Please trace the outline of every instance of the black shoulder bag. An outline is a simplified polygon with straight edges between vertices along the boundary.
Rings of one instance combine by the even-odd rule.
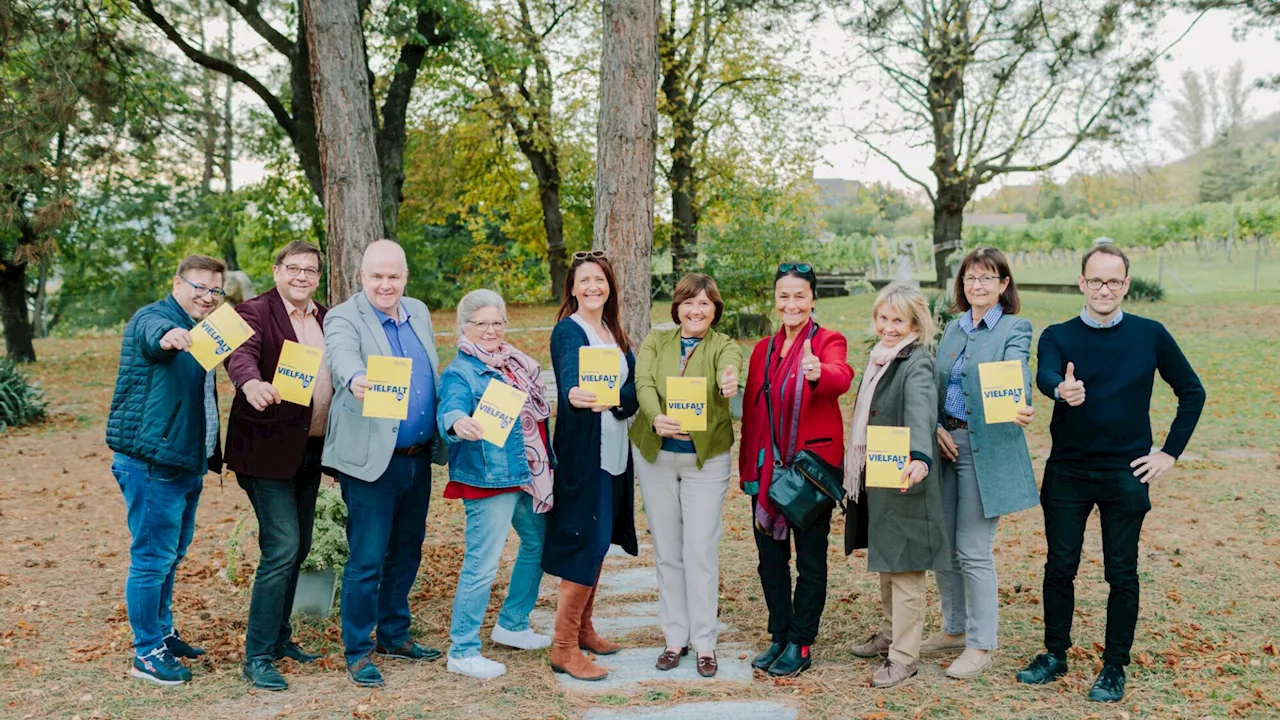
[[[819,518],[838,506],[843,514],[846,510],[844,501],[843,472],[809,450],[796,450],[804,373],[798,370],[796,381],[796,397],[790,427],[792,457],[789,463],[783,461],[777,441],[772,402],[770,366],[775,342],[771,338],[767,352],[763,388],[766,398],[766,405],[774,460],[772,477],[768,495],[771,502],[793,527],[806,531]],[[817,329],[816,322],[808,335],[811,340]]]

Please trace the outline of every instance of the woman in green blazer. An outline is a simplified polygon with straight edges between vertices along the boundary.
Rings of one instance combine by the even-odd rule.
[[[738,370],[742,362],[742,350],[731,338],[712,329],[721,320],[724,304],[712,277],[691,273],[680,280],[673,294],[671,315],[678,328],[649,333],[639,351],[635,380],[640,410],[630,432],[635,467],[652,538],[659,590],[659,614],[666,644],[656,663],[658,670],[673,670],[692,645],[696,651],[698,673],[707,678],[717,674],[718,546],[721,535],[721,511],[730,478],[733,428],[729,399],[739,392]],[[683,432],[680,423],[667,414],[667,378],[703,378],[706,392],[700,413],[706,420],[706,431]]]
[[[846,520],[846,555],[863,546],[868,549],[868,569],[880,573],[883,620],[880,630],[851,652],[864,658],[888,657],[872,676],[873,687],[893,687],[916,674],[925,619],[926,571],[950,568],[950,554],[946,543],[936,443],[937,393],[933,358],[927,348],[935,327],[926,300],[916,286],[895,282],[882,290],[872,311],[879,342],[873,349],[858,392],[845,458],[845,485],[853,511]],[[868,426],[908,427],[910,434],[910,453],[902,463],[900,488],[866,487]]]
[[[937,349],[938,417],[937,437],[941,454],[943,501],[949,544],[953,551],[950,567],[936,573],[943,614],[943,630],[922,643],[923,654],[961,648],[964,652],[947,667],[946,674],[956,680],[977,677],[990,666],[997,644],[998,586],[992,549],[999,517],[1038,505],[1038,492],[1023,430],[1035,417],[1030,405],[1031,377],[1028,362],[1032,332],[1031,322],[1015,316],[1021,306],[1006,257],[994,248],[978,248],[965,256],[955,282],[955,308],[964,314],[948,324]],[[988,423],[985,416],[978,365],[1003,361],[1019,362],[1026,405],[1013,422]]]

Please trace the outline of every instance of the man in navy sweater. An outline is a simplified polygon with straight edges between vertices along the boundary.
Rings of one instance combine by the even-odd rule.
[[[1078,283],[1087,303],[1078,318],[1046,328],[1039,341],[1037,384],[1042,393],[1056,400],[1051,421],[1052,450],[1046,466],[1041,492],[1047,547],[1043,593],[1046,650],[1016,676],[1021,683],[1045,684],[1065,675],[1074,606],[1074,586],[1087,520],[1096,504],[1100,515],[1106,581],[1109,585],[1104,665],[1088,695],[1091,700],[1115,703],[1122,699],[1139,608],[1138,551],[1142,520],[1151,507],[1148,484],[1166,474],[1185,448],[1196,425],[1206,396],[1198,377],[1168,331],[1159,322],[1123,313],[1120,306],[1129,286],[1129,259],[1114,245],[1103,242],[1085,254]],[[1177,395],[1178,409],[1162,449],[1152,450],[1150,402],[1156,372]]]

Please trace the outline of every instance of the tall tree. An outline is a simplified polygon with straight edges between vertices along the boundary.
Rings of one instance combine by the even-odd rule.
[[[948,257],[961,246],[964,209],[980,186],[1009,173],[1045,171],[1066,161],[1085,141],[1106,139],[1144,115],[1156,78],[1155,62],[1162,51],[1134,38],[1144,29],[1151,30],[1151,4],[1088,0],[1049,6],[1038,0],[1010,0],[998,3],[953,0],[913,4],[898,0],[868,0],[846,21],[867,61],[877,70],[884,100],[893,107],[853,130],[856,138],[895,166],[909,180],[923,188],[933,206],[933,243],[938,287],[946,287]],[[886,146],[886,139],[904,136],[933,148],[932,183],[910,173]]]
[[[1187,156],[1195,155],[1206,147],[1208,134],[1207,129],[1210,118],[1209,101],[1208,94],[1196,70],[1188,69],[1182,74],[1178,97],[1171,101],[1174,113],[1171,129],[1173,142],[1177,148]]]
[[[266,16],[259,0],[223,0],[288,66],[288,87],[275,93],[263,81],[239,64],[196,47],[152,0],[131,0],[145,18],[191,61],[240,83],[260,99],[292,143],[300,165],[317,199],[323,201],[325,195],[312,85],[313,69],[308,50],[306,21],[301,0],[294,0],[291,12],[281,13],[287,21],[289,15],[297,16],[296,31],[291,38]],[[378,96],[374,88],[383,87],[381,110],[373,118],[381,190],[380,207],[384,235],[395,238],[404,179],[403,159],[407,116],[412,90],[429,49],[449,42],[453,36],[441,9],[425,4],[410,11],[394,13],[383,25],[385,36],[406,38],[393,62],[370,65],[367,55],[361,55],[370,97]],[[390,75],[381,81],[372,67],[390,67]],[[369,3],[361,2],[355,20],[359,23]]]
[[[302,0],[302,18],[307,30],[318,144],[324,193],[330,302],[336,304],[359,291],[358,271],[364,248],[383,236],[380,176],[375,140],[372,93],[368,83],[365,46],[361,28],[360,0]]]
[[[603,7],[595,201],[594,248],[607,251],[620,284],[623,329],[633,343],[639,344],[649,332],[651,299],[651,258],[654,223],[654,173],[656,148],[658,56],[656,31],[658,24],[656,0],[604,0]]]

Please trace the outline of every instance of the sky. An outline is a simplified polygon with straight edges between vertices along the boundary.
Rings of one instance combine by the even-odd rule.
[[[1223,12],[1203,15],[1188,34],[1176,44],[1159,64],[1160,84],[1155,100],[1149,108],[1149,127],[1131,133],[1132,153],[1157,164],[1177,159],[1178,154],[1165,138],[1174,114],[1169,99],[1176,97],[1182,73],[1187,69],[1216,69],[1221,76],[1238,60],[1243,61],[1247,82],[1280,71],[1280,42],[1273,33],[1256,31],[1243,41],[1233,40],[1234,17]],[[878,181],[905,188],[918,188],[903,177],[888,161],[868,152],[865,147],[848,137],[836,137],[820,151],[821,162],[814,170],[815,177],[852,179],[867,182]],[[910,147],[899,142],[886,144],[892,155],[912,174],[923,179],[930,177],[931,150]],[[1059,179],[1080,168],[1082,162],[1122,165],[1125,160],[1116,149],[1097,147],[1066,162],[1054,173]],[[1250,117],[1255,119],[1280,111],[1280,91],[1253,90],[1248,107]],[[1158,38],[1162,47],[1172,44],[1194,19],[1191,15],[1175,12],[1158,25]],[[837,117],[848,116],[857,105],[857,89],[850,87],[842,92],[838,102]],[[1010,175],[985,188],[989,193],[1003,184],[1023,184],[1035,181],[1033,175]],[[820,28],[824,40],[814,46],[826,47],[828,42],[840,42],[842,30],[832,25]]]

